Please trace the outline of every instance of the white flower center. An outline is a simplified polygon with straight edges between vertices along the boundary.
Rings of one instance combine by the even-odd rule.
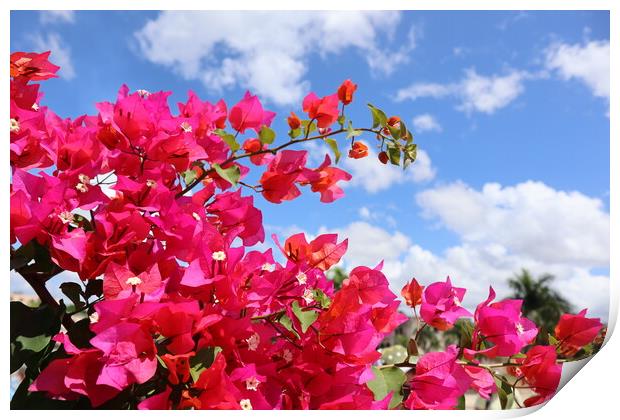
[[[157,185],[156,181],[152,180],[153,179],[148,179],[146,182],[146,186],[150,188],[152,188],[156,186]]]
[[[260,383],[260,382],[256,377],[253,377],[246,379],[246,386],[247,390],[251,390],[256,391],[258,386]]]
[[[288,363],[292,361],[293,357],[293,356],[292,352],[288,349],[284,349],[282,355],[283,359]]]
[[[192,127],[189,123],[185,121],[186,122],[181,123],[180,127],[181,127],[184,132],[189,133],[187,132],[192,132]]]
[[[77,185],[76,183],[75,189],[80,192],[84,193],[88,191],[89,189],[87,185],[83,183],[78,183]]]
[[[91,324],[99,321],[99,314],[98,312],[94,312],[89,316],[90,322]]]
[[[456,296],[454,296],[453,301],[456,306],[460,306],[461,304],[461,303],[460,299]]]
[[[10,120],[10,132],[16,133],[19,132],[20,128],[19,122],[16,119],[12,118]]]
[[[249,337],[246,341],[248,345],[248,349],[251,351],[256,351],[260,342],[260,337],[258,334],[254,333],[253,335]]]
[[[240,402],[240,407],[244,410],[252,410],[253,408],[249,399],[242,399]]]
[[[212,257],[213,260],[218,261],[222,261],[226,260],[226,255],[224,251],[215,251],[217,252],[213,252]]]
[[[141,284],[142,282],[142,280],[138,277],[131,277],[126,280],[126,284],[133,286],[136,286]]]
[[[82,184],[86,184],[85,185],[90,183],[90,177],[84,174],[80,174],[79,173],[78,178]]]
[[[146,97],[150,96],[150,92],[144,89],[140,89],[135,92],[142,98],[146,98]]]
[[[34,111],[38,111],[39,109],[39,105],[37,103],[33,103],[32,107],[31,107]]]
[[[59,215],[60,220],[65,224],[72,222],[73,222],[74,218],[72,213],[66,210],[63,210]]]
[[[306,302],[308,304],[312,303],[314,300],[314,295],[313,291],[307,288],[306,288],[303,293],[302,297]]]
[[[305,273],[301,272],[299,272],[296,276],[296,278],[300,285],[301,284],[306,284],[307,280],[307,277]]]
[[[520,323],[516,323],[515,325],[517,332],[519,335],[523,334],[524,330],[524,329],[523,325],[519,322]]]
[[[192,213],[193,218],[197,221],[200,221],[201,219],[199,215],[195,212]]]

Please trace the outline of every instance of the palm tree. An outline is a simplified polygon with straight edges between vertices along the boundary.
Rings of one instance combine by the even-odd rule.
[[[515,299],[523,299],[522,311],[524,316],[535,322],[541,329],[541,335],[545,336],[549,332],[553,332],[554,328],[562,314],[572,312],[573,308],[571,303],[551,287],[551,283],[556,279],[552,274],[544,274],[534,279],[528,270],[522,268],[522,272],[507,280],[510,287],[514,293],[508,298]]]

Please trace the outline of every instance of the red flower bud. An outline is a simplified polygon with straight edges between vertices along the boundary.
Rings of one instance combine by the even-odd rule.
[[[301,126],[301,122],[294,112],[291,112],[289,117],[287,119],[288,124],[291,129],[294,130],[300,127]]]
[[[352,102],[353,98],[353,94],[357,88],[356,84],[352,83],[350,79],[348,79],[342,83],[337,92],[339,100],[346,105]]]
[[[262,145],[259,139],[255,138],[251,138],[251,139],[246,140],[243,145],[243,150],[247,153],[254,153],[262,149]]]
[[[379,161],[384,164],[388,164],[387,163],[389,159],[389,158],[386,152],[385,151],[381,151],[378,156]]]
[[[352,146],[352,148],[349,152],[348,156],[351,158],[355,159],[359,159],[367,156],[368,154],[368,148],[364,143],[360,142],[354,142]]]

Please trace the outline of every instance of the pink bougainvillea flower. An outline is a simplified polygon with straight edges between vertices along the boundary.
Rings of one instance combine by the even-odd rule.
[[[475,325],[472,343],[472,348],[477,349],[482,339],[495,345],[480,351],[465,349],[465,354],[471,357],[477,354],[483,355],[490,358],[511,356],[520,352],[523,347],[533,342],[538,333],[538,329],[532,321],[522,316],[521,312],[522,300],[509,299],[489,304],[495,297],[494,289],[490,288],[489,297],[477,307],[474,315]]]
[[[428,324],[440,330],[448,330],[453,326],[456,320],[462,317],[471,316],[471,313],[460,305],[467,289],[452,287],[449,276],[445,282],[438,282],[428,285],[424,292],[420,312],[422,319]]]
[[[578,352],[581,348],[591,343],[597,336],[603,326],[599,318],[586,318],[587,309],[584,309],[576,315],[570,314],[563,314],[555,328],[555,338],[560,342],[559,349],[564,355],[571,356]]]
[[[109,264],[104,277],[103,289],[106,299],[113,299],[119,297],[125,297],[132,293],[139,293],[149,294],[160,288],[162,284],[162,279],[157,265],[154,265],[147,270],[136,275],[125,266],[113,262]]]
[[[326,128],[331,126],[337,120],[339,113],[338,107],[339,103],[338,95],[335,94],[320,98],[314,93],[310,93],[304,98],[302,106],[304,112],[308,113],[309,118],[316,120],[318,128]]]
[[[541,346],[537,345],[532,347],[526,354],[526,358],[518,358],[513,360],[520,366],[512,369],[515,376],[521,377],[531,386],[536,395],[525,400],[523,405],[528,406],[537,405],[549,400],[555,394],[561,378],[562,365],[557,362],[556,350],[554,346]]]
[[[232,127],[238,132],[243,133],[248,129],[254,129],[257,133],[264,126],[270,126],[272,121],[275,116],[274,112],[264,110],[257,96],[251,95],[249,91],[247,91],[242,100],[232,107],[229,114],[229,120]]]
[[[157,368],[156,351],[154,342],[151,335],[145,327],[135,323],[121,322],[97,334],[91,341],[92,345],[103,352],[104,365],[97,380],[97,384],[105,384],[117,389],[122,390],[132,383],[140,384],[146,382],[154,375]]]
[[[496,392],[496,385],[493,377],[489,371],[485,368],[474,366],[464,366],[465,371],[470,378],[472,379],[471,388],[478,392],[481,397],[487,400],[489,400],[492,393]]]
[[[423,292],[425,287],[420,285],[414,277],[410,282],[406,283],[403,287],[401,291],[401,295],[405,300],[406,304],[411,307],[414,307],[421,304],[422,300]]]
[[[424,355],[418,360],[413,378],[410,383],[411,389],[411,394],[404,404],[408,409],[455,409],[459,397],[463,395],[471,385],[472,380],[463,367],[456,363],[458,352],[457,346],[451,345],[443,352],[431,352]]]

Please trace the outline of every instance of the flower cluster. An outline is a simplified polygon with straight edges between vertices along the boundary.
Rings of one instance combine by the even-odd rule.
[[[235,105],[205,102],[192,92],[175,114],[168,106],[169,92],[133,91],[122,85],[115,102],[97,103],[97,114],[64,119],[40,104],[39,81],[54,77],[58,68],[48,61],[48,53],[11,54],[10,142],[12,175],[10,208],[11,265],[36,291],[44,304],[37,311],[12,304],[22,316],[36,317],[51,310],[52,317],[11,332],[12,370],[28,366],[19,399],[44,397],[74,403],[81,408],[200,409],[385,409],[393,407],[394,396],[407,397],[401,406],[414,409],[454,408],[468,388],[487,398],[498,390],[496,382],[508,380],[486,367],[479,359],[505,357],[518,381],[529,384],[534,394],[525,404],[541,403],[554,393],[561,372],[556,355],[573,356],[597,337],[602,324],[581,314],[564,316],[555,331],[556,346],[531,346],[539,330],[521,314],[521,301],[509,300],[492,303],[494,292],[472,314],[462,307],[465,289],[453,287],[449,280],[422,287],[416,280],[402,290],[407,305],[418,307],[425,325],[447,331],[462,317],[474,316],[471,340],[466,345],[423,355],[408,367],[413,374],[388,393],[375,392],[380,343],[407,319],[381,268],[355,267],[337,291],[325,273],[341,261],[349,242],[329,233],[309,240],[301,233],[276,243],[280,251],[248,249],[265,240],[261,211],[254,206],[254,191],[273,204],[297,198],[306,185],[326,204],[344,196],[339,182],[352,179],[328,154],[317,168],[308,168],[308,151],[290,148],[311,140],[327,142],[337,163],[341,155],[335,136],[343,133],[351,143],[348,157],[358,159],[368,156],[369,145],[354,139],[366,131],[376,137],[380,161],[406,167],[415,160],[416,144],[402,121],[371,105],[372,128],[354,128],[344,113],[358,87],[347,79],[334,94],[322,97],[310,92],[302,103],[303,120],[291,111],[286,121],[290,129],[286,143],[273,147],[276,135],[271,126],[275,117],[250,91]],[[81,282],[66,282],[60,287],[73,306],[54,300],[45,287],[45,281],[63,271],[76,273]],[[248,184],[252,170],[260,171],[257,185]]]

